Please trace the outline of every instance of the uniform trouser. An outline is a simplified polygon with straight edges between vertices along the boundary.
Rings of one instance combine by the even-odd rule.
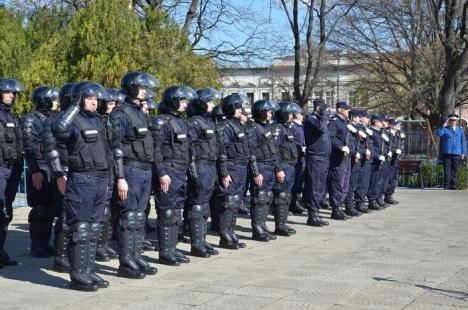
[[[329,175],[329,186],[330,204],[333,209],[340,207],[343,202],[344,202],[349,189],[349,183],[351,171],[351,158],[346,158],[335,164],[330,168]]]
[[[106,177],[99,177],[87,174],[84,172],[73,172],[68,174],[67,186],[63,201],[66,213],[67,223],[69,226],[76,222],[99,223],[104,215],[104,210],[107,200],[107,189],[108,183]]]
[[[155,197],[156,207],[157,211],[175,209],[183,209],[186,198],[187,183],[186,178],[186,171],[178,170],[174,168],[166,168],[167,175],[170,177],[171,181],[169,187],[169,189],[165,194],[161,189],[158,176],[153,179],[153,188],[155,193]]]
[[[395,191],[396,187],[398,183],[399,163],[399,159],[395,158],[394,158],[390,161],[389,170],[389,179],[387,187],[385,193],[385,195],[392,195]]]
[[[295,166],[292,164],[285,164],[281,163],[277,166],[285,173],[285,178],[282,184],[277,182],[276,181],[273,187],[273,192],[275,195],[281,192],[287,193],[291,193],[295,185]]]
[[[306,208],[314,215],[318,215],[320,207],[320,201],[324,198],[326,190],[326,181],[328,173],[329,165],[329,157],[322,156],[306,155],[306,162],[305,183],[303,196],[305,203]]]
[[[373,201],[378,199],[380,197],[381,193],[382,184],[383,180],[382,181],[383,168],[381,164],[375,164],[373,163],[369,166],[371,166],[371,170],[370,179],[369,189],[367,195],[369,201]]]
[[[294,167],[295,172],[294,173],[294,182],[293,186],[291,190],[291,202],[290,207],[292,208],[296,207],[297,199],[299,195],[303,193],[304,184],[305,178],[305,158],[301,155]]]
[[[29,172],[27,176],[27,197],[28,205],[32,208],[29,214],[28,220],[30,224],[30,231],[32,244],[31,246],[36,250],[41,247],[43,251],[47,248],[52,230],[53,220],[55,214],[57,201],[60,200],[61,195],[58,190],[55,180],[51,180],[51,174],[46,164],[39,164],[40,170],[38,173],[41,173],[44,179],[40,190],[36,189],[33,185],[32,178],[32,174]]]
[[[360,163],[361,167],[361,169],[357,182],[357,187],[355,192],[354,199],[357,202],[364,203],[369,189],[372,166],[368,161],[361,159]]]
[[[258,162],[260,163],[257,163],[259,172],[263,177],[263,183],[261,187],[259,187],[254,183],[253,176],[250,183],[251,201],[251,209],[255,208],[257,204],[255,199],[260,191],[268,192],[272,192],[273,187],[275,183],[275,168],[274,164]]]
[[[455,189],[457,186],[458,174],[458,170],[460,163],[460,159],[461,161],[460,155],[450,154],[443,154],[444,177],[444,188]]]
[[[13,212],[12,205],[16,195],[17,189],[21,174],[22,164],[20,161],[18,161],[11,165],[1,164],[0,167],[0,256],[7,259],[7,255],[4,250],[4,246],[6,239],[7,234],[8,226],[11,221],[13,217]]]
[[[384,195],[386,191],[388,185],[393,175],[393,170],[391,166],[390,161],[386,160],[382,165],[382,182],[380,190],[380,197]]]
[[[187,205],[190,211],[191,206],[196,205],[201,205],[209,203],[211,197],[214,191],[217,175],[216,165],[203,165],[197,164],[197,171],[200,178],[202,186],[198,193],[191,185],[187,189]]]
[[[353,202],[354,200],[355,194],[357,190],[360,177],[361,177],[361,173],[363,169],[362,165],[361,160],[355,161],[353,157],[351,164],[351,172],[349,182],[349,189],[345,200],[348,204]]]

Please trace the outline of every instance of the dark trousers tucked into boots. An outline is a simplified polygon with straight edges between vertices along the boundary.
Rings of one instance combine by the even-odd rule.
[[[251,217],[252,235],[252,239],[259,241],[265,242],[270,240],[269,236],[267,232],[264,228],[268,216],[269,210],[269,199],[267,191],[262,190],[258,190],[255,194],[251,208]]]
[[[193,205],[188,213],[189,222],[189,226],[191,242],[191,254],[195,256],[202,257],[206,258],[210,256],[205,246],[205,241],[204,243],[205,236],[205,232],[204,225],[205,227],[204,208],[202,205]]]
[[[167,265],[177,266],[181,264],[180,263],[176,256],[176,247],[178,235],[178,230],[177,217],[176,210],[163,210],[158,212],[157,225],[158,238],[160,247],[159,252],[159,263]]]
[[[111,211],[108,205],[104,210],[104,215],[101,221],[101,228],[96,255],[96,260],[105,262],[109,261],[113,258],[117,258],[117,253],[109,246],[109,242],[111,238],[112,234],[112,230],[113,230],[111,221],[112,217]]]
[[[70,266],[68,258],[69,229],[69,227],[66,222],[66,216],[65,211],[62,211],[55,225],[54,238],[54,243],[55,253],[53,269],[58,272],[66,273],[69,272]]]
[[[85,291],[96,291],[98,287],[91,276],[88,271],[91,258],[94,258],[91,252],[93,248],[90,246],[91,234],[92,234],[91,230],[90,223],[86,222],[77,222],[73,224],[73,226],[70,240],[69,253],[69,260],[71,265],[70,274],[71,282],[70,287],[73,289]]]
[[[219,214],[219,231],[220,241],[219,246],[223,248],[234,249],[238,249],[245,246],[245,244],[239,242],[235,233],[234,229],[237,218],[237,214],[242,200],[241,195],[230,195],[225,197],[220,207]]]
[[[273,212],[275,220],[275,234],[282,236],[290,236],[296,232],[294,229],[287,225],[287,221],[289,213],[289,208],[291,197],[291,193],[279,192],[281,193],[276,193],[273,202]]]
[[[123,214],[122,218],[120,220],[121,222],[119,232],[119,263],[118,276],[124,277],[126,278],[141,279],[145,277],[145,273],[141,270],[139,264],[136,263],[134,259],[134,253],[136,233],[135,232],[137,229],[137,216],[136,212],[131,211]]]

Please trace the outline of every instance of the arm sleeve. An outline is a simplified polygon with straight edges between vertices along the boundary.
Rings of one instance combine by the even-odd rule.
[[[167,122],[166,122],[160,118],[156,118],[153,123],[152,130],[153,128],[153,136],[155,149],[154,156],[154,167],[157,178],[167,175],[167,173],[163,163],[162,146],[164,142],[168,137],[169,133],[168,129]]]

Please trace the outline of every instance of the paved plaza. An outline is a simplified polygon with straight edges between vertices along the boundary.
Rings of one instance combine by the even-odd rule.
[[[395,197],[401,201],[400,205],[344,222],[330,221],[330,226],[322,229],[305,226],[306,216],[290,216],[290,222],[297,230],[297,235],[266,243],[250,241],[250,221],[243,217],[238,222],[238,232],[247,244],[246,249],[236,251],[220,249],[220,255],[207,259],[191,257],[191,263],[176,268],[157,264],[157,252],[145,252],[150,262],[158,268],[158,274],[141,280],[131,280],[116,277],[117,261],[96,264],[99,273],[110,282],[109,288],[90,293],[68,290],[68,275],[51,272],[52,259],[33,259],[29,257],[29,238],[27,230],[27,208],[16,209],[7,244],[10,254],[20,262],[19,266],[0,269],[0,309],[157,309],[402,309],[468,309],[468,191],[412,190],[400,190]],[[179,248],[189,251],[189,244],[179,244]],[[218,237],[208,236],[210,242],[217,243]],[[328,219],[330,210],[322,213]],[[273,221],[268,224],[273,229]]]

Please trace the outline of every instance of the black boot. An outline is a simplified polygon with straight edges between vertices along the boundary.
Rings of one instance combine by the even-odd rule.
[[[235,213],[237,213],[237,199],[235,195],[231,195],[226,197],[222,203],[221,208],[218,213],[218,220],[220,241],[218,245],[222,248],[231,249],[239,249],[239,246],[234,241],[232,237],[231,229],[232,223],[234,220]]]
[[[346,214],[345,213],[341,211],[339,207],[336,207],[332,209],[331,219],[338,220],[346,220],[347,218]]]
[[[356,211],[361,212],[359,213],[365,214],[369,213],[369,211],[365,206],[363,202],[356,202],[356,208],[355,206]]]
[[[174,237],[177,241],[178,230],[177,221],[176,215],[174,210],[164,210],[159,212],[157,220],[157,228],[159,244],[159,263],[172,266],[179,266],[180,262],[175,255],[175,245],[173,241]]]
[[[31,219],[29,228],[31,241],[30,256],[37,258],[49,258],[50,254],[48,250],[48,244],[44,244],[44,240],[46,239],[47,231],[46,222],[36,219]]]
[[[204,233],[203,234],[203,240],[204,246],[207,251],[210,255],[218,255],[219,253],[213,246],[206,242],[206,238],[208,227],[207,221],[210,216],[210,208],[209,204],[204,204],[203,206],[202,204],[203,210],[203,228],[202,228]]]
[[[231,221],[229,227],[230,236],[234,244],[239,248],[245,248],[246,246],[247,245],[243,242],[240,242],[235,232],[235,229],[238,213],[239,212],[233,211],[233,216],[232,214]]]
[[[346,202],[345,205],[345,214],[349,216],[356,217],[361,215],[354,207],[352,201],[350,202]]]
[[[204,219],[203,215],[204,209],[202,205],[193,205],[191,210],[188,212],[189,216],[190,229],[191,249],[191,254],[194,256],[206,258],[211,257],[207,250],[205,246],[204,239]]]
[[[55,236],[54,240],[55,252],[53,268],[54,271],[62,273],[68,273],[70,269],[70,265],[69,262],[68,257],[69,229],[68,225],[66,223],[65,212],[63,211],[57,221],[55,225]]]
[[[119,263],[120,263],[117,274],[118,276],[127,278],[136,279],[141,279],[145,277],[145,273],[141,272],[139,265],[134,261],[133,256],[133,252],[135,241],[136,219],[136,212],[128,212],[123,215],[122,222],[119,233]]]
[[[106,288],[109,286],[109,282],[105,280],[101,277],[95,273],[94,269],[96,254],[97,244],[100,238],[102,228],[100,223],[91,223],[90,226],[91,232],[91,236],[90,241],[88,244],[89,248],[88,253],[88,257],[86,267],[86,272],[97,286],[99,288]]]
[[[101,229],[100,236],[97,247],[96,256],[96,260],[105,262],[109,261],[114,258],[117,258],[117,254],[114,250],[109,247],[109,241],[111,237],[112,232],[111,225],[111,213],[110,208],[111,207],[107,206],[104,211],[104,215],[101,224]]]
[[[17,262],[13,260],[11,260],[9,256],[6,252],[4,248],[4,245],[6,240],[8,228],[8,223],[0,223],[0,265],[7,266],[16,266]]]
[[[384,202],[388,204],[393,205],[399,204],[399,201],[398,201],[393,198],[393,194],[387,194],[389,195],[385,195],[385,197]]]
[[[147,275],[154,275],[158,272],[156,268],[150,266],[148,262],[141,256],[143,253],[143,246],[146,233],[145,231],[146,215],[144,212],[136,212],[136,227],[134,240],[133,251],[133,259],[139,266],[141,271]]]
[[[172,239],[175,256],[180,263],[189,263],[190,259],[177,249],[178,238],[174,238],[176,239]],[[182,210],[176,209],[175,212],[176,215],[177,231],[173,233],[177,236],[179,229],[183,223],[182,218]]]
[[[98,287],[91,277],[87,272],[88,262],[90,248],[89,244],[90,242],[91,232],[89,223],[85,222],[78,222],[73,225],[69,250],[69,259],[71,266],[70,275],[71,281],[70,288],[82,291],[96,291]]]
[[[273,203],[273,210],[275,222],[275,231],[274,233],[280,236],[285,236],[290,237],[293,233],[290,227],[288,227],[287,222],[289,205],[288,202],[288,193],[281,192],[275,196]]]
[[[387,206],[385,202],[384,201],[383,197],[379,197],[377,200],[377,203],[381,209],[386,208]]]
[[[328,222],[321,219],[318,214],[318,209],[317,211],[313,210],[308,210],[308,218],[306,224],[306,225],[316,227],[328,226],[329,224]]]
[[[377,203],[376,200],[369,200],[369,202],[368,209],[371,210],[378,211],[376,210],[381,210],[381,209]]]
[[[252,208],[251,213],[252,217],[251,221],[252,231],[252,239],[257,241],[266,242],[270,240],[268,233],[263,228],[265,220],[266,220],[265,213],[267,214],[269,207],[267,204],[262,204],[256,203]]]
[[[330,205],[327,199],[324,197],[320,202],[320,208],[323,209],[330,209]]]

